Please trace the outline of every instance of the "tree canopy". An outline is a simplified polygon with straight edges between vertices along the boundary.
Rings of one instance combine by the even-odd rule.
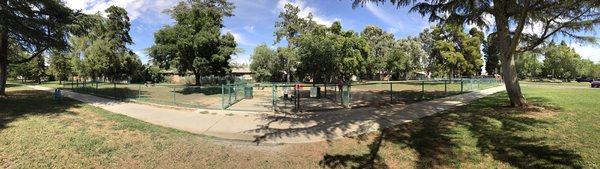
[[[76,13],[67,7],[60,1],[48,0],[4,0],[0,2],[0,39],[0,95],[5,95],[5,90],[9,64],[13,63],[22,63],[27,62],[41,56],[46,49],[65,50],[68,48],[67,37],[69,35],[70,25],[75,22]],[[24,50],[32,55],[19,60],[9,60],[9,47],[13,45]]]
[[[224,0],[192,0],[182,2],[169,10],[171,17],[175,20],[175,24],[171,26],[165,26],[155,33],[155,44],[148,49],[150,57],[152,57],[155,63],[165,67],[175,66],[180,74],[184,74],[189,70],[195,75],[196,85],[201,85],[201,75],[224,75],[230,71],[229,61],[235,52],[236,43],[232,33],[220,34],[223,27],[223,18],[232,16],[234,7],[231,3]],[[176,61],[177,65],[170,65],[171,61]]]

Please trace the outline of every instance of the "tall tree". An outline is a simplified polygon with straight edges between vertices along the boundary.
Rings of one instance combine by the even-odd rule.
[[[72,64],[71,57],[63,52],[59,52],[53,51],[50,56],[49,59],[49,70],[56,78],[59,82],[59,84],[62,84],[62,81],[68,80],[69,77],[72,73],[72,69],[73,65]]]
[[[342,30],[340,22],[336,22],[328,29],[319,24],[312,32],[299,36],[298,41],[298,51],[300,64],[298,70],[300,77],[311,77],[315,83],[327,81],[333,78],[348,80],[354,75],[364,73],[364,60],[368,57],[370,50],[366,41],[358,36],[355,32]]]
[[[48,49],[65,50],[68,45],[66,39],[69,29],[68,25],[74,23],[74,12],[65,6],[62,2],[54,0],[2,0],[0,3],[0,29],[0,95],[5,95],[8,66],[10,64],[27,62],[41,56],[44,51]],[[12,42],[20,48],[27,50],[32,55],[22,60],[9,60],[9,46]]]
[[[443,1],[433,0],[420,1],[410,0],[354,0],[354,6],[360,5],[369,2],[379,3],[388,1],[400,7],[415,4],[411,10],[429,16],[429,21],[438,21],[442,23],[452,23],[461,25],[471,23],[484,27],[494,26],[497,33],[496,41],[502,66],[502,74],[509,98],[512,106],[525,106],[527,102],[523,96],[518,80],[514,59],[515,53],[531,50],[536,48],[550,38],[558,34],[573,39],[588,42],[595,42],[596,38],[577,34],[583,31],[592,31],[600,22],[600,2],[596,0],[517,0],[513,1],[501,0],[481,0],[477,1],[465,0],[447,0]],[[524,32],[524,28],[540,28],[531,34]],[[489,23],[484,20],[492,16],[494,23]]]
[[[465,58],[467,62],[466,67],[462,75],[469,76],[481,75],[481,69],[483,65],[481,50],[481,45],[484,38],[483,32],[480,31],[476,28],[472,28],[468,34],[464,33],[460,31],[460,50]]]
[[[525,52],[519,54],[515,56],[516,58],[515,62],[519,75],[518,75],[520,79],[523,79],[528,78],[531,80],[536,77],[539,77],[542,72],[542,63],[539,59],[539,54],[532,52]]]
[[[189,71],[194,72],[196,85],[201,85],[201,76],[210,74],[217,75],[224,75],[230,71],[229,61],[235,52],[236,44],[233,35],[229,33],[222,35],[220,30],[224,27],[223,22],[224,17],[232,16],[234,7],[233,4],[224,0],[188,0],[180,3],[168,11],[176,23],[172,26],[165,26],[155,33],[155,43],[152,47],[148,49],[150,56],[164,67],[170,67],[170,63],[174,61],[178,62],[177,69],[181,75]]]
[[[488,75],[492,75],[499,74],[500,72],[500,65],[498,52],[495,38],[496,34],[497,33],[492,33],[487,36],[487,37],[483,44],[483,49],[484,57],[486,58],[485,63],[485,68]]]
[[[393,73],[397,73],[398,75],[402,75],[403,80],[407,80],[410,78],[415,76],[418,71],[424,70],[424,64],[427,60],[427,54],[422,48],[421,41],[417,38],[410,37],[401,39],[396,42],[392,50],[392,55],[387,57],[386,58],[388,64],[391,63],[393,64],[387,66],[387,70]]]
[[[261,44],[255,48],[253,53],[251,56],[250,70],[253,72],[253,76],[257,81],[262,82],[271,81],[278,73],[279,69],[276,67],[278,62],[276,52],[271,49],[265,44]]]
[[[367,70],[365,78],[371,79],[374,74],[381,75],[381,73],[391,70],[385,70],[386,66],[386,59],[385,57],[395,44],[393,34],[386,32],[382,29],[376,26],[369,25],[365,27],[361,33],[361,37],[365,39],[371,49],[371,57],[367,58],[366,63],[366,68]]]
[[[279,14],[278,19],[275,24],[275,43],[280,43],[284,38],[287,42],[287,48],[291,48],[288,51],[295,51],[298,43],[297,37],[308,32],[312,31],[316,24],[312,19],[312,14],[308,14],[307,18],[303,18],[299,16],[300,11],[299,7],[293,5],[288,3],[284,5],[284,10]],[[290,82],[292,74],[292,70],[297,68],[293,66],[296,65],[293,61],[298,56],[291,53],[287,52],[286,55],[280,55],[283,63],[284,63],[285,74],[287,82]]]
[[[133,44],[132,39],[129,34],[130,26],[131,26],[129,18],[127,15],[127,11],[121,7],[111,6],[104,11],[109,15],[102,27],[104,31],[100,36],[99,44],[105,45],[107,46],[97,46],[100,48],[97,48],[100,55],[107,58],[107,68],[105,74],[107,76],[113,81],[123,78],[122,74],[129,73],[127,72],[124,64],[129,53],[129,51],[126,46],[128,44]]]
[[[581,59],[580,55],[578,54],[563,41],[560,44],[556,45],[554,43],[550,43],[544,50],[544,55],[545,57],[543,67],[546,74],[554,78],[562,79],[564,81],[569,81],[579,76],[579,72]]]
[[[449,79],[454,78],[456,74],[461,74],[470,67],[468,62],[464,55],[464,52],[461,51],[461,47],[466,38],[461,26],[452,25],[444,25],[435,27],[432,31],[434,35],[434,43],[431,56],[440,66],[438,71],[441,71],[447,73]]]
[[[438,64],[438,63],[433,55],[434,43],[435,43],[434,36],[432,30],[435,28],[431,27],[433,28],[427,28],[422,31],[419,35],[419,40],[422,44],[422,48],[425,52],[428,57],[426,59],[424,63],[424,68],[428,78],[432,76],[439,76],[439,71],[443,65]]]

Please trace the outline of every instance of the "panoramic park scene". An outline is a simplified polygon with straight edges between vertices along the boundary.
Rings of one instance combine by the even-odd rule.
[[[0,0],[0,168],[600,168],[600,35],[600,0],[233,0]]]

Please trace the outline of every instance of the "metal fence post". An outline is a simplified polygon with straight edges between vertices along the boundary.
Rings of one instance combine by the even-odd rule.
[[[326,99],[327,97],[327,82],[325,82],[324,85],[324,95]]]
[[[392,83],[388,81],[389,82],[390,92],[390,101],[393,101],[393,87]]]
[[[460,89],[461,93],[464,92],[463,84],[463,80],[461,78],[461,91]]]
[[[113,98],[114,96],[117,100],[118,98],[116,94],[117,93],[116,90],[116,82],[113,82]]]
[[[224,98],[225,92],[224,94],[225,90],[224,92],[225,85],[223,83],[221,86],[222,89],[221,100],[222,109],[225,109],[226,108],[225,103],[225,99]]]
[[[276,103],[276,91],[275,93],[276,89],[276,86],[273,82],[272,87],[272,101],[273,109],[275,109]]]
[[[173,104],[176,105],[176,97],[175,90],[175,86],[172,87],[173,99]]]
[[[446,80],[442,80],[444,81],[444,95],[447,95],[447,81]]]
[[[424,99],[425,97],[425,92],[424,87],[425,81],[423,81],[421,82],[422,88],[421,92],[422,96],[421,94],[421,99]]]
[[[228,93],[228,105],[230,105],[232,101],[231,100],[231,94],[232,96],[231,91],[231,87],[228,83],[227,87]]]

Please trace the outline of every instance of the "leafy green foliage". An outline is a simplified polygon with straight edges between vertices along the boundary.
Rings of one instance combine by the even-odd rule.
[[[300,65],[299,63],[298,74],[302,77],[310,77],[316,82],[328,81],[334,78],[349,80],[354,75],[363,73],[364,69],[364,60],[369,57],[370,48],[365,40],[361,38],[355,33],[351,31],[342,31],[340,24],[336,22],[328,29],[323,26],[317,26],[312,32],[299,36],[298,41],[299,50],[298,50]]]
[[[57,79],[61,84],[63,82],[61,81],[66,81],[72,73],[73,69],[72,60],[70,56],[64,53],[58,52],[52,52],[49,58],[49,70]]]
[[[539,59],[539,54],[538,54],[531,52],[524,52],[524,53],[517,55],[515,60],[519,78],[523,79],[528,78],[540,77],[542,74],[542,68],[543,64],[542,63]]]
[[[393,34],[386,32],[382,29],[378,27],[373,25],[369,25],[363,29],[360,36],[365,39],[369,46],[371,50],[370,55],[366,60],[366,73],[365,78],[372,78],[373,74],[378,74],[387,71],[391,71],[387,61],[391,61],[386,57],[395,45]],[[398,58],[398,55],[393,56]]]
[[[418,38],[409,37],[407,38],[398,40],[392,48],[391,52],[385,55],[386,70],[388,70],[390,74],[398,74],[398,78],[401,74],[402,78],[406,80],[414,76],[417,71],[425,70],[423,65],[426,60],[428,56],[421,46],[423,46],[421,42]]]
[[[250,69],[253,73],[253,78],[258,81],[262,82],[267,80],[267,82],[273,80],[274,76],[278,74],[279,69],[276,67],[278,63],[277,56],[276,52],[271,49],[265,44],[261,44],[254,49],[254,53],[252,54],[251,59]]]
[[[550,76],[554,78],[562,79],[566,81],[569,81],[579,76],[578,67],[580,63],[581,57],[573,49],[569,48],[564,41],[558,45],[552,43],[546,48],[544,53],[545,57],[543,68],[545,73]]]
[[[181,2],[169,11],[170,15],[175,21],[174,26],[165,26],[155,33],[155,43],[152,47],[148,49],[150,57],[152,57],[156,63],[163,67],[169,68],[174,60],[177,64],[176,67],[180,74],[188,71],[192,71],[196,77],[196,85],[200,85],[201,75],[224,75],[230,71],[229,60],[231,59],[231,55],[235,53],[236,43],[232,34],[221,35],[222,22],[224,17],[232,16],[234,7],[231,3],[224,0],[193,0]]]
[[[484,55],[486,59],[485,65],[485,69],[488,75],[500,74],[500,68],[499,55],[498,51],[495,36],[496,38],[496,33],[491,33],[483,43],[483,49]]]
[[[74,23],[75,13],[70,9],[64,6],[63,2],[52,0],[4,0],[0,2],[0,38],[0,96],[5,94],[6,83],[8,72],[8,67],[10,63],[22,63],[30,61],[35,57],[40,58],[42,52],[48,49],[63,50],[67,49],[68,45],[66,38],[69,33],[69,25]],[[9,46],[14,45],[18,48],[23,49],[27,52],[31,52],[34,54],[21,60],[8,60],[15,57],[9,56]]]

